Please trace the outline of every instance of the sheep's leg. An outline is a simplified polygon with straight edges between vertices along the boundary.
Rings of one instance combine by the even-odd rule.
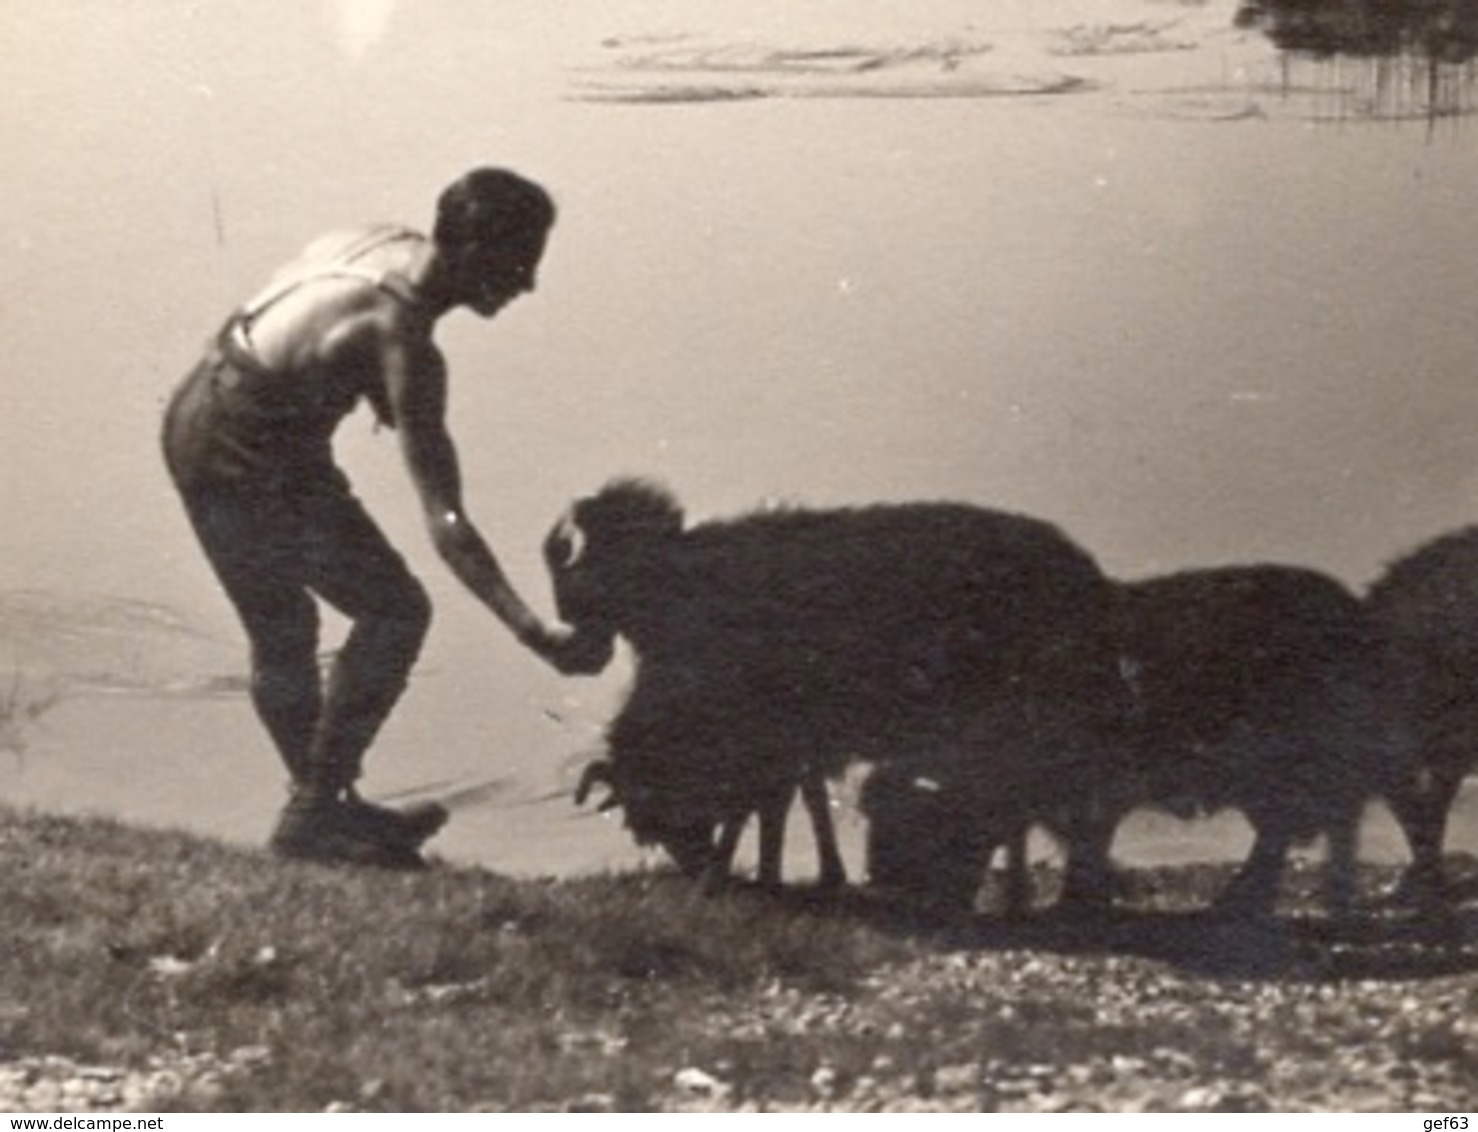
[[[1388,797],[1388,803],[1407,840],[1412,859],[1392,895],[1393,900],[1423,907],[1440,907],[1446,904],[1446,881],[1443,860],[1443,851],[1450,808],[1461,783],[1462,775],[1427,772],[1420,783],[1407,783]]]
[[[1361,814],[1361,805],[1353,803],[1327,830],[1327,858],[1325,868],[1325,902],[1330,915],[1340,919],[1347,919],[1353,913],[1354,905],[1359,822]]]
[[[1059,903],[1065,908],[1080,912],[1104,912],[1113,902],[1114,877],[1110,861],[1111,849],[1121,815],[1118,808],[1094,794],[1082,811],[1067,816],[1060,836],[1066,853],[1063,888]]]
[[[1029,827],[1026,823],[1020,823],[1008,834],[1003,843],[1006,858],[1005,901],[1006,914],[1013,918],[1023,916],[1030,908],[1032,892],[1027,864],[1027,842]]]
[[[712,858],[702,872],[700,882],[703,891],[710,894],[716,893],[725,887],[732,873],[732,864],[742,832],[748,820],[748,814],[741,814],[729,818],[721,823]]]
[[[785,826],[794,787],[788,785],[764,797],[757,808],[759,825],[759,847],[758,882],[762,888],[777,890],[781,887],[781,875]]]
[[[1255,822],[1255,841],[1246,862],[1215,902],[1215,909],[1224,913],[1266,915],[1272,911],[1287,854],[1292,844],[1292,836],[1279,825],[1275,828],[1264,822]]]
[[[819,859],[819,885],[822,889],[835,890],[845,886],[847,878],[837,841],[830,805],[829,793],[824,776],[808,773],[802,779],[800,786],[801,797],[811,820]]]
[[[732,864],[742,832],[748,820],[748,814],[732,817],[722,824],[714,851],[713,865],[728,872],[732,869]]]

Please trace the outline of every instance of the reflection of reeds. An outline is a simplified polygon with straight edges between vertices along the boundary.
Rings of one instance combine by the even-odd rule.
[[[1390,120],[1409,118],[1453,118],[1478,112],[1473,91],[1478,78],[1478,7],[1461,0],[1244,0],[1234,20],[1238,27],[1259,28],[1288,58],[1331,65],[1343,79],[1353,75],[1358,89],[1339,106],[1333,117]]]
[[[1320,57],[1339,55],[1378,58],[1413,56],[1451,65],[1478,58],[1478,13],[1468,0],[1244,0],[1234,19],[1235,26],[1260,28],[1280,49]]]
[[[1289,78],[1298,62],[1318,76],[1330,101],[1325,109],[1314,116],[1339,120],[1396,121],[1410,119],[1434,121],[1470,116],[1478,111],[1478,63],[1452,64],[1412,55],[1385,58],[1362,58],[1305,59],[1286,57],[1284,72]]]
[[[60,702],[63,693],[59,687],[50,687],[41,692],[28,687],[19,668],[14,671],[10,685],[0,697],[0,751],[20,756],[25,753],[28,733],[41,717]]]

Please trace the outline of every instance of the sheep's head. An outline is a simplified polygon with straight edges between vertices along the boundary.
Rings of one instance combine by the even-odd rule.
[[[684,875],[700,876],[715,859],[718,821],[713,815],[700,812],[654,782],[645,782],[625,763],[602,757],[586,766],[575,795],[576,804],[583,805],[596,786],[604,786],[609,792],[598,808],[603,811],[619,806],[624,812],[626,825],[639,845],[658,845],[670,855]]]
[[[584,633],[610,638],[622,630],[628,599],[628,581],[633,560],[682,529],[683,511],[664,489],[643,481],[620,480],[609,483],[598,495],[577,500],[547,534],[543,547],[544,560],[551,575],[555,605],[561,619]]]

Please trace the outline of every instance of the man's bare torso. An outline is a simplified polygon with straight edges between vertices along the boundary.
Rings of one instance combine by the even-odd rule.
[[[311,380],[324,370],[363,365],[370,345],[356,340],[384,333],[430,335],[430,323],[415,317],[415,279],[426,257],[426,239],[404,228],[337,231],[313,241],[299,256],[276,273],[268,285],[241,308],[240,322],[251,353],[266,369]]]

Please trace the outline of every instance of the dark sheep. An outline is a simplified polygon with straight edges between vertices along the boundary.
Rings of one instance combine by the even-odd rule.
[[[1440,901],[1446,888],[1443,851],[1450,809],[1465,776],[1478,767],[1478,528],[1467,528],[1436,539],[1395,561],[1369,589],[1365,602],[1385,650],[1390,712],[1409,730],[1417,768],[1412,789],[1392,804],[1412,849],[1412,861],[1397,892],[1420,902]]]
[[[583,633],[621,634],[635,652],[636,673],[629,699],[608,730],[609,751],[586,776],[608,784],[638,842],[662,844],[687,872],[727,872],[736,829],[752,812],[779,814],[798,788],[838,776],[853,760],[886,761],[916,752],[979,744],[1001,755],[1003,780],[1054,791],[1080,767],[1064,765],[1066,751],[1095,771],[1104,760],[1088,758],[1080,735],[1097,741],[1121,712],[1119,682],[1107,632],[1114,591],[1089,556],[1046,522],[960,504],[918,503],[829,510],[778,509],[687,528],[672,496],[649,484],[622,480],[575,504],[545,541],[559,615]],[[761,881],[778,882],[778,831],[771,832],[774,852],[761,860]]]
[[[1135,662],[1144,717],[1139,759],[1144,803],[1209,812],[1230,807],[1241,811],[1255,830],[1255,846],[1221,902],[1232,907],[1270,909],[1289,848],[1323,833],[1328,839],[1327,899],[1333,911],[1347,910],[1352,900],[1359,823],[1370,800],[1398,795],[1408,779],[1408,749],[1384,709],[1384,672],[1377,640],[1360,599],[1337,581],[1314,570],[1280,565],[1192,571],[1126,586],[1124,653]]]
[[[1191,571],[1122,586],[1117,638],[1125,674],[1134,692],[1131,751],[1114,762],[1114,777],[1094,796],[1082,794],[1056,815],[1059,829],[1084,822],[1089,832],[1080,839],[1104,872],[1114,826],[1136,806],[1159,806],[1185,817],[1234,807],[1245,815],[1255,832],[1253,851],[1217,904],[1227,910],[1265,912],[1272,908],[1287,853],[1295,843],[1323,834],[1329,839],[1328,903],[1337,912],[1351,906],[1358,827],[1368,800],[1402,795],[1409,768],[1400,732],[1386,721],[1378,645],[1359,599],[1330,577],[1303,568],[1260,566]],[[869,819],[869,864],[893,884],[922,891],[956,906],[973,897],[986,857],[999,844],[1020,840],[1021,814],[1001,813],[992,768],[977,770],[949,754],[897,767],[862,796]],[[941,859],[960,848],[975,856],[941,865]]]

